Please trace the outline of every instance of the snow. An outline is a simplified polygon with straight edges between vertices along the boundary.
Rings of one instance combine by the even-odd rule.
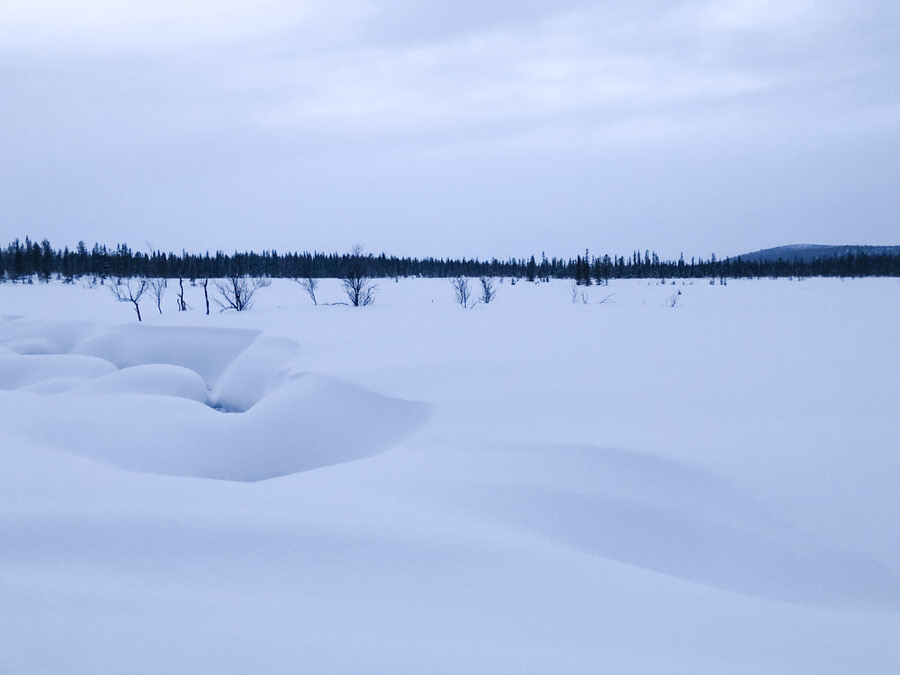
[[[0,284],[0,612],[0,672],[328,672],[896,673],[900,664],[900,458],[897,453],[900,358],[897,351],[899,282],[891,279],[731,281],[726,285],[624,281],[589,290],[589,304],[573,304],[567,283],[499,285],[496,302],[463,311],[446,280],[381,280],[376,304],[360,309],[341,304],[338,281],[323,281],[317,307],[290,281],[275,281],[248,312],[205,314],[144,306],[142,325],[102,287]],[[189,303],[202,308],[202,289],[187,288]],[[683,291],[675,308],[665,306],[674,289]]]

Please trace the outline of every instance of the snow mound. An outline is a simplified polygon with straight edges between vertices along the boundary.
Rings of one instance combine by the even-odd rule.
[[[259,335],[256,331],[141,327],[108,328],[86,336],[75,345],[71,353],[50,355],[0,354],[0,380],[4,389],[15,389],[0,400],[9,417],[8,431],[80,456],[98,460],[115,467],[147,473],[244,481],[255,481],[368,457],[387,449],[420,426],[430,414],[430,406],[386,397],[328,376],[294,370],[289,363],[300,350],[295,341]],[[6,338],[14,342],[22,336],[11,335]]]
[[[167,364],[184,367],[197,372],[210,388],[229,364],[258,337],[259,332],[254,330],[183,327],[150,327],[138,325],[125,325],[99,331],[87,336],[72,348],[71,353],[94,356],[107,360],[119,368],[150,364]]]
[[[147,473],[244,481],[255,481],[369,457],[390,448],[426,421],[430,406],[391,398],[322,375],[304,374],[281,387],[243,414],[226,415],[194,400],[148,394],[121,396],[55,396],[37,405],[20,395],[6,403],[11,412],[13,430],[53,447],[120,468]]]
[[[17,389],[31,386],[48,380],[63,379],[75,382],[92,379],[115,371],[115,367],[107,361],[99,358],[84,356],[40,354],[21,355],[14,353],[0,354],[0,389]]]
[[[94,328],[88,322],[55,321],[43,319],[12,317],[6,316],[0,326],[0,345],[12,352],[22,354],[61,354],[70,352],[75,344]]]
[[[77,393],[100,395],[151,394],[176,397],[206,403],[208,398],[208,393],[202,378],[194,371],[184,367],[165,364],[149,364],[116,370],[80,385]]]
[[[299,352],[299,345],[292,340],[282,338],[260,337],[230,363],[220,378],[210,397],[210,405],[227,412],[244,412],[262,399],[270,389],[278,386],[282,379],[280,376],[283,366]]]

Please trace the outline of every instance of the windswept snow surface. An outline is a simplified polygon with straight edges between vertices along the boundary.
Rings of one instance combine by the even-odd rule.
[[[448,281],[383,280],[374,306],[311,305],[295,283],[275,281],[249,312],[213,314],[144,308],[144,324],[101,287],[0,284],[0,673],[361,673],[900,673],[900,283],[895,279],[658,284],[644,279],[589,289],[589,304],[572,304],[568,283],[499,285],[496,302],[466,310],[455,305]],[[341,302],[338,282],[323,281],[319,302]],[[189,287],[188,303],[202,307],[202,290]]]

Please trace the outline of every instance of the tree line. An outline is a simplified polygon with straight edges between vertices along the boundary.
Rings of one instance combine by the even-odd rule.
[[[570,259],[540,257],[481,260],[471,259],[420,258],[365,254],[356,249],[347,253],[296,252],[282,253],[275,251],[203,254],[135,251],[122,243],[111,249],[98,243],[89,248],[81,241],[74,250],[54,248],[48,240],[34,241],[26,237],[22,242],[18,238],[0,251],[0,279],[17,280],[36,277],[40,280],[59,278],[69,282],[82,276],[122,278],[136,277],[196,280],[246,276],[272,278],[345,278],[352,269],[357,276],[376,278],[401,277],[455,278],[464,277],[506,277],[530,280],[568,279],[586,285],[627,278],[653,278],[660,279],[786,277],[828,276],[835,277],[900,276],[900,256],[851,253],[837,257],[822,257],[810,261],[792,260],[743,260],[739,257],[719,260],[714,254],[707,258],[661,260],[654,251],[633,251],[631,256],[591,255],[589,251]]]

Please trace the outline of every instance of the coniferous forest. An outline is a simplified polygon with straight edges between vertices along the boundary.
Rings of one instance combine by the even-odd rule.
[[[82,241],[72,250],[54,248],[48,240],[36,241],[26,237],[22,242],[18,238],[0,251],[0,280],[18,280],[35,277],[44,282],[54,278],[70,281],[85,276],[104,278],[140,277],[197,279],[248,276],[276,278],[338,278],[346,276],[348,269],[363,270],[367,277],[509,277],[530,280],[571,279],[580,284],[602,283],[610,279],[637,278],[673,279],[708,278],[732,279],[736,278],[900,276],[900,256],[884,253],[849,252],[844,255],[811,259],[742,260],[741,256],[718,260],[714,254],[707,258],[661,260],[656,253],[635,251],[629,256],[591,255],[589,251],[569,259],[540,257],[497,259],[492,260],[399,257],[380,254],[301,252],[281,253],[274,251],[203,254],[135,251],[123,243],[113,248],[98,244],[89,247]]]

